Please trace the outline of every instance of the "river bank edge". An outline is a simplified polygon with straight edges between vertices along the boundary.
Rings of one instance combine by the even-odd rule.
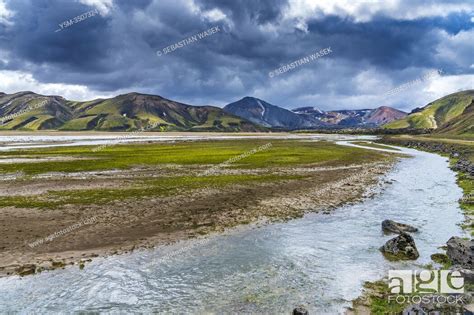
[[[376,143],[406,147],[437,154],[448,157],[450,162],[450,167],[457,175],[457,184],[463,191],[463,198],[458,201],[466,219],[461,227],[471,235],[471,244],[474,233],[474,213],[472,187],[474,187],[474,165],[473,161],[474,153],[474,148],[470,145],[443,142],[442,139],[434,139],[404,138],[386,136],[375,141]],[[421,308],[419,304],[390,302],[388,298],[390,294],[389,287],[388,278],[384,278],[377,281],[371,282],[369,281],[365,282],[363,292],[359,297],[352,301],[352,307],[348,308],[345,313],[347,315],[357,315],[374,314],[378,315],[393,314],[401,314],[411,308],[415,311],[428,312],[435,310],[437,306],[431,303],[425,304]],[[474,273],[474,267],[467,268],[470,275],[465,281],[465,290],[464,305],[455,304],[453,305],[446,304],[441,306],[443,314],[458,314],[458,312],[474,312],[474,280],[472,276]],[[460,267],[453,264],[451,257],[444,253],[433,253],[431,256],[433,263],[438,265],[442,269],[458,270]],[[434,269],[432,263],[424,267],[428,270]],[[443,295],[432,295],[435,297]]]

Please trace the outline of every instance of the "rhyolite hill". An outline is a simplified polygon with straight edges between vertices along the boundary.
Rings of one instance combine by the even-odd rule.
[[[130,93],[107,99],[100,99],[84,102],[69,101],[59,96],[45,96],[36,94],[32,92],[21,92],[13,94],[0,93],[0,130],[48,130],[81,131],[85,130],[110,131],[144,130],[165,131],[221,131],[226,132],[243,131],[248,132],[263,131],[267,129],[236,116],[226,113],[220,108],[212,106],[193,106],[169,100],[159,96],[134,93]],[[2,118],[9,118],[2,123]],[[42,106],[38,106],[39,103],[46,103]]]
[[[432,102],[421,108],[414,109],[409,115],[402,119],[394,121],[384,126],[384,128],[391,129],[400,129],[404,128],[419,129],[433,129],[435,133],[439,133],[455,135],[474,135],[474,90],[466,90],[450,94]]]

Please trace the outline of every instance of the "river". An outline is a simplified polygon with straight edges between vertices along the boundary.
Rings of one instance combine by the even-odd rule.
[[[205,239],[193,240],[149,250],[141,250],[130,254],[96,259],[80,271],[77,266],[22,278],[16,276],[0,279],[0,312],[37,313],[104,312],[119,313],[150,312],[179,314],[200,313],[290,313],[295,306],[303,303],[312,314],[340,314],[360,292],[364,281],[386,277],[388,269],[411,269],[430,262],[430,256],[453,235],[464,235],[459,225],[463,219],[457,200],[462,197],[462,191],[456,184],[455,174],[448,168],[447,158],[410,149],[401,149],[413,157],[402,159],[382,181],[375,196],[360,203],[340,207],[329,215],[312,213],[288,222],[235,230]],[[381,223],[386,218],[415,225],[420,230],[414,237],[421,256],[416,262],[388,262],[377,249],[391,237],[381,233]]]

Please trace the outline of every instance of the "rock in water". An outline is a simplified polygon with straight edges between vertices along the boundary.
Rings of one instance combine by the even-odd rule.
[[[304,308],[304,307],[300,306],[294,309],[292,314],[295,315],[309,315],[308,311]]]
[[[400,235],[386,242],[380,249],[387,257],[391,259],[408,260],[414,260],[419,257],[419,253],[416,247],[414,240],[411,235],[403,232]]]
[[[412,226],[405,224],[396,222],[392,220],[384,220],[382,223],[382,230],[385,232],[395,233],[400,234],[404,232],[416,232],[419,230],[418,229]]]
[[[451,237],[447,243],[447,255],[454,265],[457,265],[469,269],[474,269],[474,239],[468,240],[457,237]]]

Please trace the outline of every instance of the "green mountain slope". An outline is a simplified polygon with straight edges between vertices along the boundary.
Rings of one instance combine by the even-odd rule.
[[[26,129],[30,130],[49,129],[54,129],[62,125],[64,122],[72,117],[71,109],[66,104],[66,100],[58,96],[43,96],[30,92],[20,92],[11,95],[0,93],[0,130],[7,130]]]
[[[159,96],[133,93],[121,95],[108,99],[101,99],[85,102],[73,102],[57,96],[44,96],[29,92],[22,92],[11,95],[0,93],[0,130],[46,130],[51,129],[76,131],[85,130],[112,131],[144,130],[165,131],[263,131],[263,128],[239,117],[226,113],[218,107],[206,106],[192,106],[172,101]]]
[[[474,99],[474,90],[468,90],[451,94],[437,100],[429,104],[422,108],[416,109],[403,119],[397,120],[385,125],[384,128],[393,129],[408,128],[419,129],[423,128],[432,129],[437,129],[437,132],[443,132],[456,134],[460,134],[468,132],[473,122],[471,113],[466,109],[471,105]],[[448,127],[456,121],[455,126]]]
[[[436,133],[446,134],[461,135],[474,135],[474,99],[470,104],[470,105],[466,107],[462,114],[452,119],[436,130]]]

